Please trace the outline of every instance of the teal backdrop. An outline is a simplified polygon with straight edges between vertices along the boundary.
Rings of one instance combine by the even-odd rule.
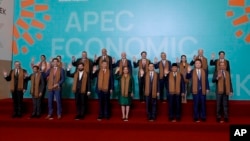
[[[159,0],[155,1],[151,0],[29,0],[23,1],[19,0],[15,0],[14,8],[13,61],[18,60],[22,62],[23,68],[27,69],[30,75],[32,71],[30,66],[31,58],[35,58],[36,63],[40,60],[40,55],[45,54],[48,60],[57,55],[62,55],[62,60],[66,65],[70,63],[72,56],[80,57],[83,50],[87,51],[89,59],[93,59],[95,54],[100,55],[102,48],[106,48],[109,54],[117,60],[120,58],[120,53],[124,51],[127,53],[127,58],[132,60],[133,55],[139,60],[141,51],[147,51],[149,60],[153,61],[155,56],[160,60],[160,52],[167,52],[167,57],[171,62],[175,62],[177,58],[186,53],[189,63],[199,48],[204,49],[204,55],[210,60],[212,52],[216,54],[216,58],[218,58],[218,52],[223,49],[226,53],[226,59],[230,60],[232,81],[234,94],[230,99],[237,100],[250,100],[250,70],[248,57],[250,50],[250,1],[244,0]],[[74,94],[71,91],[72,79],[67,77],[63,90],[63,98],[73,98]],[[209,66],[209,72],[210,92],[207,96],[208,99],[215,99],[215,95],[214,91],[215,87],[211,80],[214,67]],[[135,80],[135,85],[138,85],[136,73],[137,74],[138,69],[133,69],[133,73]],[[138,99],[138,87],[136,87],[135,94],[135,99]],[[25,97],[30,97],[29,92],[25,92]],[[96,99],[96,95],[93,90],[92,97]],[[111,97],[116,98],[116,93]]]

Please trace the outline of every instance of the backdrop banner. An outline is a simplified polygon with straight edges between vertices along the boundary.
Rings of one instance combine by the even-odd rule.
[[[160,52],[167,52],[167,59],[173,62],[184,53],[186,55],[189,63],[199,48],[204,50],[204,55],[210,61],[212,52],[218,57],[218,52],[224,50],[226,54],[226,59],[230,60],[232,82],[234,91],[233,95],[230,99],[237,100],[250,100],[250,70],[248,57],[250,50],[250,1],[244,0],[183,0],[179,1],[175,0],[159,0],[155,1],[149,0],[64,0],[15,0],[14,8],[13,49],[13,61],[18,60],[22,62],[22,66],[30,73],[32,72],[30,65],[31,60],[34,56],[36,62],[40,61],[40,55],[45,54],[48,60],[57,55],[62,55],[62,60],[66,65],[71,63],[71,56],[81,57],[81,51],[87,51],[89,59],[93,59],[95,54],[99,57],[102,48],[106,48],[109,54],[117,60],[120,59],[121,52],[126,51],[128,59],[132,60],[133,55],[139,60],[141,51],[147,51],[147,57],[153,62],[156,56],[160,61]],[[209,66],[209,72],[210,92],[207,96],[207,99],[215,99],[215,85],[212,81],[212,77],[214,70],[214,66]],[[71,90],[72,82],[72,78],[67,78],[63,90],[63,95],[66,99],[75,97]],[[138,85],[137,75],[138,67],[133,72],[136,86]],[[138,87],[135,88],[135,99],[138,99]],[[25,92],[25,97],[30,97],[29,92]],[[92,90],[92,97],[96,98],[96,94]],[[1,4],[1,16],[4,16],[2,8]],[[115,93],[112,97],[117,98]],[[92,82],[94,90],[94,82]],[[189,98],[193,98],[190,94]]]

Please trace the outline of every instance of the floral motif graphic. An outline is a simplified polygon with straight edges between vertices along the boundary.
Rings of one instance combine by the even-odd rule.
[[[21,52],[19,51],[21,48],[22,53],[27,53],[28,51],[28,47],[34,45],[37,40],[42,40],[44,35],[40,32],[45,29],[45,23],[43,22],[47,22],[50,21],[51,17],[50,15],[46,14],[46,10],[47,12],[49,8],[49,6],[45,4],[36,3],[36,1],[34,0],[21,0],[18,5],[20,5],[18,18],[14,20],[13,35],[13,44],[12,42],[13,50],[13,54],[16,55]],[[44,21],[39,20],[35,17],[39,14],[42,14],[43,18]],[[26,44],[22,45],[21,47],[18,43],[19,40],[24,40]]]
[[[250,20],[248,16],[250,15],[250,5],[247,5],[245,0],[228,0],[228,3],[230,7],[235,8],[243,8],[244,14],[243,12],[240,16],[236,17],[233,16],[237,16],[236,15],[234,10],[229,10],[226,12],[226,16],[232,18],[230,17],[234,17],[234,18],[232,22],[232,24],[236,27],[243,25],[248,26],[249,26],[249,24]],[[235,36],[238,38],[242,37],[243,39],[244,37],[245,42],[250,43],[250,33],[243,33],[245,32],[241,29],[239,29],[235,32]]]

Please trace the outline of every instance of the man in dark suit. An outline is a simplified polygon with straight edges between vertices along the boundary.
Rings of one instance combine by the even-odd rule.
[[[212,57],[210,61],[210,66],[215,66],[215,71],[216,71],[220,68],[219,65],[220,67],[220,62],[224,62],[225,68],[230,74],[230,66],[229,61],[225,59],[225,52],[223,51],[221,51],[217,54],[219,54],[219,59],[215,59],[214,60],[215,56],[216,55],[212,54]]]
[[[3,72],[4,78],[7,80],[5,81],[10,81],[10,90],[12,94],[13,106],[14,112],[12,116],[13,118],[18,117],[22,117],[23,107],[22,108],[23,100],[23,95],[24,93],[27,89],[27,79],[28,75],[26,70],[21,68],[21,65],[19,61],[15,61],[14,64],[14,69],[12,69],[8,75],[6,71]]]
[[[88,58],[87,53],[88,52],[84,51],[82,53],[82,57],[77,59],[76,61],[76,59],[73,55],[72,58],[72,64],[74,67],[78,67],[79,62],[80,63],[83,63],[84,65],[84,71],[88,73],[91,73],[92,72],[93,62]],[[76,69],[77,71],[77,68]]]
[[[228,122],[228,102],[229,96],[231,96],[233,92],[233,90],[231,80],[230,72],[227,70],[226,69],[225,62],[221,62],[220,61],[218,70],[214,72],[213,78],[212,80],[215,84],[216,82],[216,99],[217,103],[216,114],[216,118],[217,122],[221,122],[221,123],[225,121],[226,122]],[[221,121],[222,115],[222,111],[224,116],[224,121],[222,119]]]
[[[39,71],[39,66],[34,65],[32,68],[33,68],[33,73],[26,79],[31,80],[31,84],[30,93],[32,95],[33,107],[33,111],[30,117],[31,118],[37,117],[38,119],[41,115],[41,100],[43,92],[45,86],[44,79],[42,72]]]
[[[97,77],[96,86],[96,93],[98,94],[99,108],[99,115],[97,119],[99,121],[100,121],[104,118],[109,119],[110,117],[110,93],[111,95],[114,89],[114,85],[113,74],[111,70],[109,70],[108,66],[108,62],[106,62],[105,60],[103,61],[102,62],[99,70],[98,71],[96,66],[93,67],[92,77]]]
[[[84,70],[84,66],[83,62],[79,62],[77,66],[77,71],[73,72],[75,73],[70,73],[71,66],[68,67],[67,71],[67,75],[68,77],[72,77],[74,78],[73,83],[72,90],[75,94],[75,98],[77,113],[75,117],[75,120],[83,119],[85,115],[86,111],[87,100],[86,99],[91,93],[90,79],[89,74],[89,73]]]
[[[202,118],[200,119],[205,122],[206,120],[206,94],[210,93],[209,92],[209,85],[207,76],[206,71],[200,66],[202,66],[202,62],[200,59],[197,59],[193,62],[195,62],[193,71],[189,65],[188,67],[188,71],[186,75],[186,79],[191,79],[191,92],[193,96],[193,100],[194,104],[193,103],[194,117],[194,121],[196,122],[200,122],[198,118]]]
[[[144,93],[145,89],[145,81],[144,77],[145,78],[143,75],[142,77],[140,73],[141,71],[145,72],[142,74],[145,75],[148,71],[148,65],[151,63],[150,60],[147,59],[147,53],[146,51],[142,51],[141,54],[141,59],[136,62],[136,57],[133,57],[133,64],[134,68],[140,67],[138,69],[138,77],[139,93],[139,97],[140,101],[144,103],[145,101],[145,97]]]
[[[119,67],[119,70],[123,70],[123,67],[128,67],[129,68],[129,72],[132,73],[132,68],[131,61],[126,58],[126,54],[127,53],[123,52],[121,54],[121,59],[119,60],[114,64],[113,63],[113,68],[118,67]],[[122,72],[123,71],[119,71],[120,76]]]
[[[167,88],[167,83],[165,82],[167,82],[164,76],[165,75],[164,72],[169,71],[170,71],[171,67],[171,62],[165,58],[167,58],[167,57],[165,52],[162,52],[161,55],[161,59],[158,63],[158,59],[156,58],[155,57],[154,64],[155,69],[158,69],[159,67],[159,79],[160,95],[160,101],[163,102],[164,100],[164,90],[165,86]],[[167,89],[166,90],[166,96],[168,97]]]
[[[112,57],[107,54],[107,51],[104,47],[102,50],[102,55],[98,57],[95,55],[94,60],[94,65],[99,65],[97,66],[101,67],[102,62],[105,61],[107,62],[107,66],[110,71],[113,72],[113,68],[112,64],[114,64],[115,63]]]

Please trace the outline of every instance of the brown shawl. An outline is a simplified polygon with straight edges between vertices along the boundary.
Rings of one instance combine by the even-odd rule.
[[[192,90],[193,94],[198,94],[198,79],[197,70],[195,69],[193,69],[192,78]],[[205,95],[206,93],[206,75],[204,69],[200,69],[201,74],[202,88],[202,94]]]
[[[139,61],[139,71],[138,71],[138,76],[140,76],[140,71],[142,69],[145,71],[144,74],[146,74],[148,71],[149,60],[148,59],[146,59],[146,64],[145,64],[145,68],[143,69],[143,65],[142,65],[142,59]],[[144,69],[145,69],[145,70]]]
[[[88,80],[87,76],[87,72],[83,71],[81,82],[81,94],[85,94],[87,89],[87,84],[86,86],[87,82],[87,78]],[[73,92],[76,93],[77,87],[77,83],[79,79],[79,71],[77,71],[74,75],[74,79],[72,89]]]
[[[123,66],[123,60],[121,59],[119,63],[119,71],[120,69],[119,73],[121,76],[123,68],[123,67],[127,67],[128,65],[127,59],[125,59],[125,62]]]
[[[58,67],[57,66],[57,70],[55,76],[54,75],[54,68],[52,68],[50,69],[50,73],[48,79],[48,90],[50,90],[50,91],[55,89],[59,89],[59,85],[57,88],[53,88],[54,84],[58,84],[60,80],[61,70],[60,69],[62,68]]]
[[[102,69],[99,71],[98,78],[98,89],[99,91],[108,92],[109,88],[109,84],[110,74],[109,68],[108,70],[107,68],[105,74],[104,71]]]
[[[36,73],[33,73],[32,77],[31,75],[31,87],[30,92],[33,97],[38,98],[39,96],[40,91],[39,87],[40,85],[41,73],[38,72],[36,77]]]
[[[218,59],[216,63],[217,70],[221,69],[220,68],[220,59]],[[227,64],[228,65],[226,60],[224,58],[224,62],[223,62],[225,66],[225,68],[227,68]]]
[[[175,80],[173,72],[169,73],[169,93],[172,94],[180,94],[181,90],[180,86],[181,82],[181,73],[180,72],[176,72],[177,76],[176,77],[176,82]]]
[[[185,78],[187,71],[188,66],[189,68],[189,64],[187,63],[185,63],[185,69],[184,67],[184,63],[180,63],[180,66],[179,64],[181,74],[184,76],[184,81],[185,83],[189,83],[189,79],[186,79],[186,76]]]
[[[158,76],[156,75],[159,75],[155,72],[154,71],[153,77],[153,81],[152,85],[153,86],[150,86],[150,83],[150,74],[149,70],[147,74],[146,72],[145,81],[145,96],[149,96],[150,92],[150,87],[151,87],[152,87],[152,91],[151,90],[152,94],[152,98],[156,98],[157,96],[157,92],[158,82],[157,78]]]
[[[18,86],[17,90],[22,91],[24,87],[24,73],[23,69],[19,69],[18,80]],[[17,70],[13,69],[12,72],[11,77],[10,88],[11,92],[14,92],[15,88],[14,83],[15,79],[14,79],[16,71],[15,73],[15,71]]]
[[[160,74],[159,78],[162,79],[164,75],[164,69],[168,69],[169,71],[169,64],[167,60],[165,60],[165,66],[164,68],[163,63],[161,60],[159,63],[159,74],[160,72],[159,76]]]
[[[42,61],[38,63],[39,69],[43,71],[44,72],[46,72],[48,68],[47,69],[48,65],[47,67],[47,62],[46,61]]]
[[[224,93],[228,95],[230,94],[231,85],[230,87],[231,83],[229,82],[231,81],[230,79],[230,75],[228,71],[225,70],[224,73],[225,71],[225,79],[222,73],[222,78],[221,76],[221,78],[219,78],[217,85],[217,90],[218,94],[224,94]],[[225,86],[226,93],[224,90],[224,84]],[[220,71],[222,70],[220,70],[217,72],[220,73],[222,72],[219,72]]]
[[[201,62],[202,62],[202,68],[206,70],[207,70],[208,65],[207,64],[207,57],[206,59],[203,55]],[[196,59],[199,59],[199,56],[197,56]]]
[[[130,77],[131,79],[130,75],[126,75],[128,76],[126,77],[123,75],[120,82],[121,82],[121,95],[125,97],[128,97],[130,84]]]
[[[89,67],[89,62],[90,64],[89,59],[85,59],[85,60],[81,62],[84,63],[84,72],[85,70],[88,74],[90,70]]]

